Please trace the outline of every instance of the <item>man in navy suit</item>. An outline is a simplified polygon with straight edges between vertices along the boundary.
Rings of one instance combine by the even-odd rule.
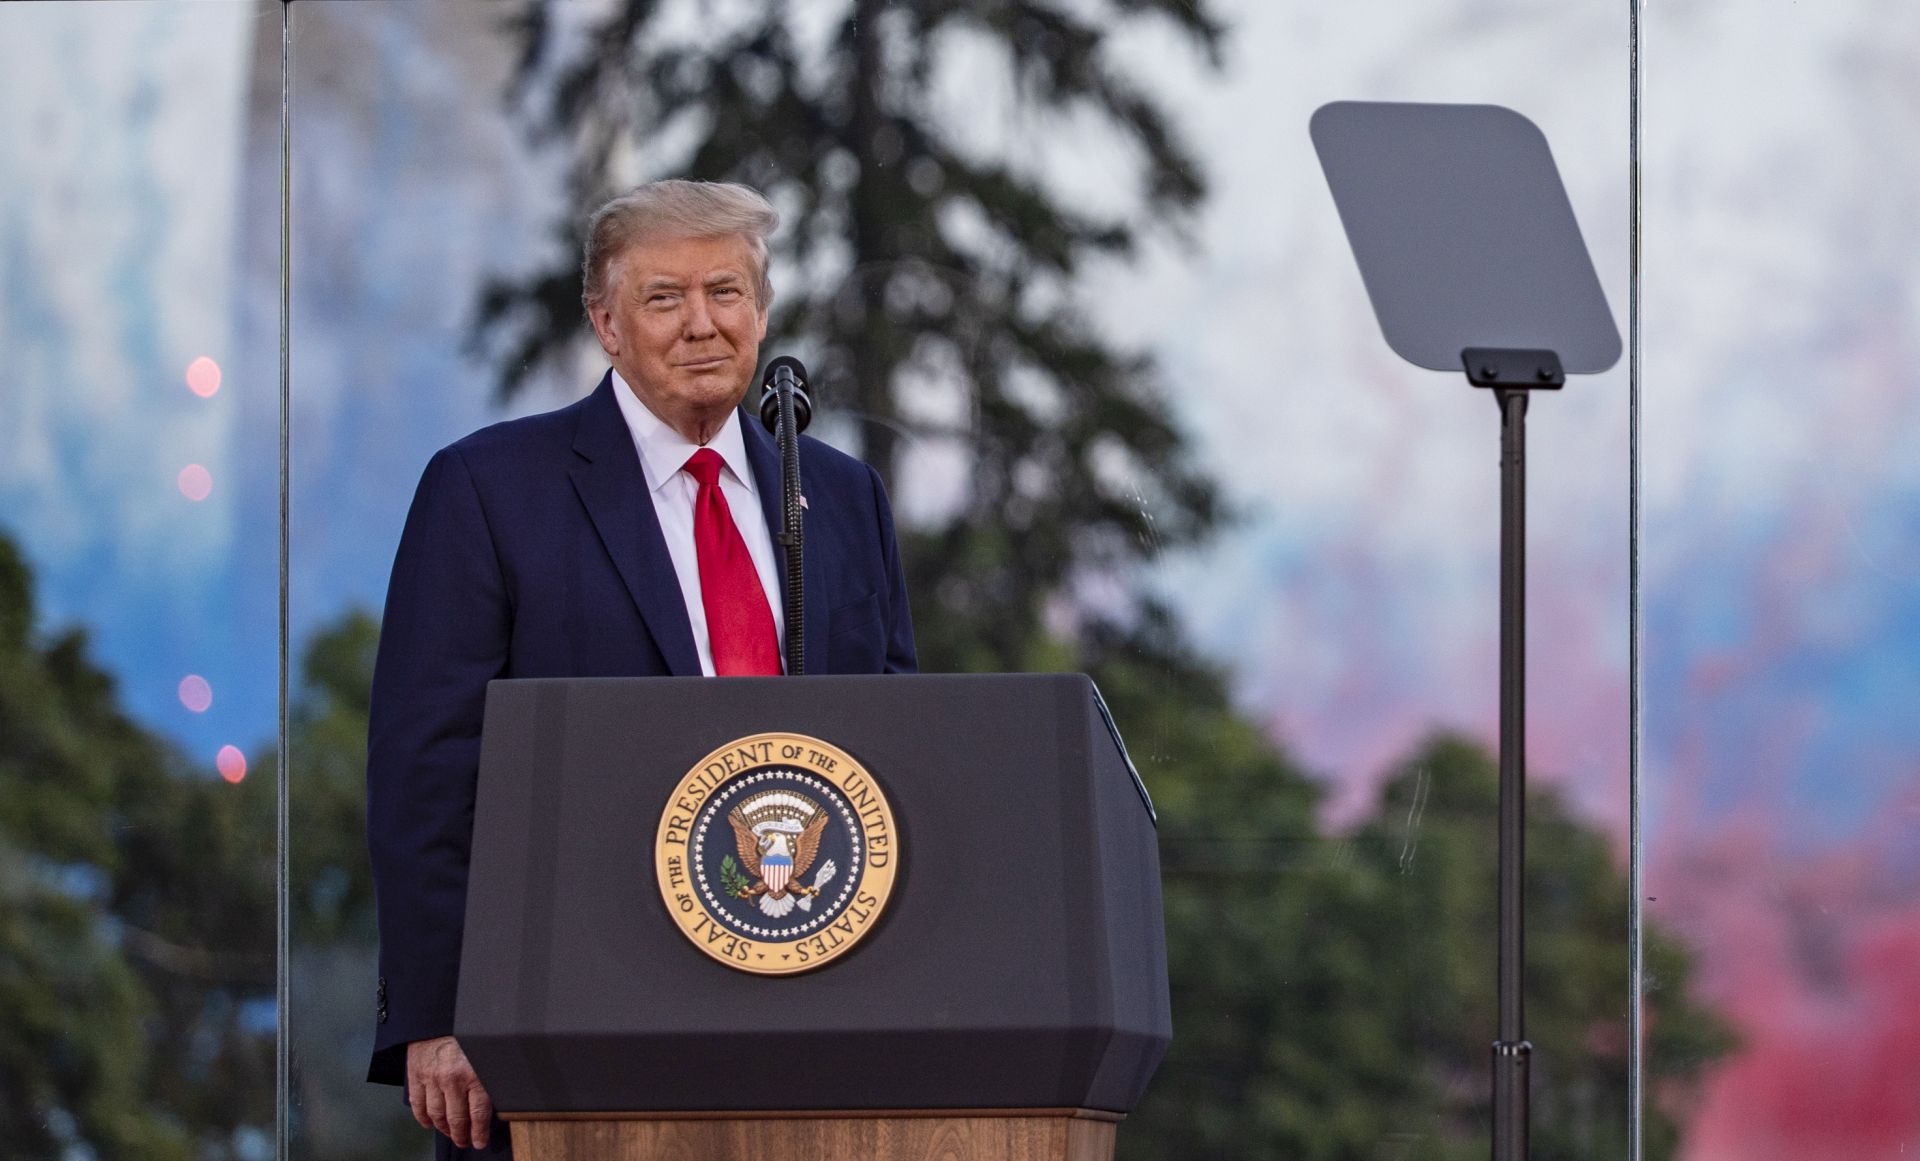
[[[373,686],[368,765],[368,831],[381,939],[376,1038],[369,1080],[405,1084],[416,1119],[437,1131],[440,1157],[508,1151],[485,1091],[452,1035],[485,684],[495,678],[780,673],[783,597],[774,523],[780,510],[778,457],[771,438],[741,412],[768,322],[767,238],[779,219],[764,197],[741,186],[675,181],[645,185],[598,210],[587,232],[583,303],[612,368],[587,398],[557,411],[491,426],[437,452],[423,475],[395,558]],[[812,673],[910,672],[916,667],[911,625],[888,499],[872,468],[811,439],[801,440],[801,477],[807,508],[805,671]]]

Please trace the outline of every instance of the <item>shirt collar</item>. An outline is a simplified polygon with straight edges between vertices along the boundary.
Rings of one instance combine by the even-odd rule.
[[[617,370],[611,370],[615,396],[640,458],[649,492],[656,492],[679,473],[688,459],[699,447],[658,417],[643,404]],[[739,419],[739,409],[731,409],[721,428],[706,445],[721,456],[727,470],[739,481],[750,486],[752,482]]]

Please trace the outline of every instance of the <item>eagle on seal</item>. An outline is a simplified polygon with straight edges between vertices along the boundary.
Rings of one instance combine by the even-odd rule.
[[[786,916],[798,902],[802,910],[811,910],[812,898],[820,893],[818,888],[834,875],[835,866],[829,859],[813,887],[798,882],[813,866],[830,816],[824,811],[818,811],[802,826],[797,819],[784,819],[752,825],[745,816],[744,803],[730,811],[727,817],[735,833],[738,855],[753,884],[737,893],[741,899],[757,899],[759,910],[773,918]]]

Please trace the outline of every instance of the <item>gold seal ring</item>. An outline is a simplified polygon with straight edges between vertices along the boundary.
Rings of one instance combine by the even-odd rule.
[[[889,902],[902,854],[891,806],[879,784],[858,761],[833,744],[805,735],[772,731],[745,737],[714,749],[678,782],[662,812],[656,838],[656,874],[663,902],[680,932],[705,954],[734,969],[762,975],[788,975],[816,969],[847,953],[873,929]]]

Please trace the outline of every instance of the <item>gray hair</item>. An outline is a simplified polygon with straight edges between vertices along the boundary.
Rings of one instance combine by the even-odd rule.
[[[747,242],[756,270],[758,298],[763,310],[772,302],[767,239],[779,224],[779,214],[761,193],[741,184],[679,180],[652,181],[606,202],[589,218],[583,257],[583,304],[589,309],[603,302],[610,290],[613,261],[627,249],[648,240],[740,236]]]

